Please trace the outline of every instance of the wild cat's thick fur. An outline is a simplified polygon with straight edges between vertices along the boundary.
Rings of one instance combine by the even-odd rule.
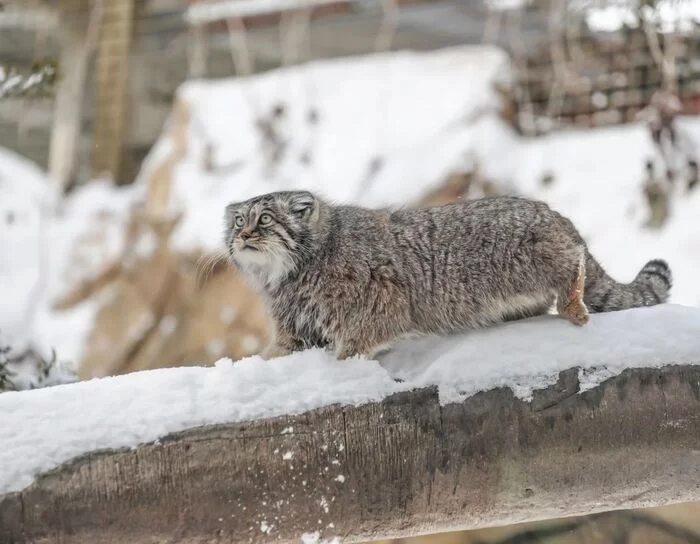
[[[648,262],[630,284],[621,284],[612,279],[591,255],[573,223],[541,202],[515,197],[484,198],[430,208],[390,211],[331,205],[306,191],[274,192],[227,206],[225,216],[225,243],[233,264],[263,293],[276,326],[275,339],[264,353],[267,358],[314,346],[331,346],[342,359],[356,354],[370,356],[402,337],[470,329],[508,320],[546,313],[556,300],[558,312],[577,325],[585,324],[590,312],[605,312],[666,302],[671,285],[671,271],[661,259]]]

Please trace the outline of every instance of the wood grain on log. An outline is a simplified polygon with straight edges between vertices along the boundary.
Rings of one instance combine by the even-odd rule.
[[[303,533],[320,532],[322,538],[340,537],[345,542],[486,526],[623,508],[631,508],[698,500],[700,490],[700,366],[682,365],[655,370],[631,369],[581,394],[577,369],[562,372],[558,384],[535,393],[531,402],[521,401],[507,388],[477,394],[458,404],[440,405],[436,389],[415,390],[359,407],[332,406],[295,416],[193,429],[135,449],[91,453],[42,476],[24,491],[0,497],[0,543],[30,542],[103,543],[207,542],[299,542]]]

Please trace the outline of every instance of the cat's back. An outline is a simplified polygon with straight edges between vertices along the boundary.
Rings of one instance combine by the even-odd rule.
[[[545,203],[520,197],[503,196],[461,201],[433,207],[397,210],[390,215],[389,228],[393,237],[398,240],[413,238],[432,245],[439,242],[448,243],[456,238],[469,238],[476,243],[478,239],[501,239],[506,240],[559,224],[562,218]]]
[[[537,237],[537,233],[561,227],[563,218],[544,202],[513,196],[500,196],[478,199],[466,200],[434,207],[392,210],[384,209],[375,210],[354,206],[335,206],[331,219],[331,232],[324,249],[324,258],[319,261],[319,268],[324,269],[329,265],[341,265],[345,267],[372,266],[390,261],[397,263],[418,258],[433,259],[440,254],[449,253],[453,255],[488,246],[506,249],[513,245],[520,245],[525,238]]]

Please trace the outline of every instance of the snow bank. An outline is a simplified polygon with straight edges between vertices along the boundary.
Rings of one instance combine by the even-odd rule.
[[[700,363],[700,310],[676,305],[663,305],[655,307],[592,315],[589,324],[579,328],[554,315],[507,323],[472,333],[447,337],[429,337],[403,344],[382,358],[382,364],[392,375],[416,386],[439,384],[441,402],[459,402],[476,392],[503,386],[511,387],[518,397],[529,400],[533,391],[555,384],[559,371],[577,366],[581,367],[582,390],[588,389],[628,368],[642,367],[651,368],[673,363]]]
[[[39,280],[39,260],[42,247],[39,242],[39,235],[43,219],[50,211],[55,202],[56,195],[52,191],[42,171],[32,163],[11,151],[0,148],[0,250],[3,256],[0,260],[0,284],[2,291],[0,298],[0,327],[6,338],[21,336],[30,323],[31,313],[29,308],[39,295],[36,288]]]
[[[90,329],[96,309],[95,302],[87,302],[65,312],[55,312],[50,308],[57,296],[62,295],[85,279],[93,277],[108,263],[115,260],[122,250],[128,213],[139,188],[116,188],[109,182],[95,181],[60,202],[45,173],[29,161],[10,151],[0,148],[0,251],[4,257],[0,261],[0,329],[4,342],[12,347],[12,357],[31,347],[43,354],[50,353],[52,346],[62,359],[78,361],[83,343]]]
[[[4,339],[4,334],[0,330],[0,393],[7,391],[19,391],[79,381],[74,368],[69,362],[58,360],[55,352],[44,347],[44,352],[40,351],[43,347],[34,345],[27,346],[20,343],[23,349],[17,349],[16,344],[11,344]]]
[[[18,393],[4,393],[0,397],[0,493],[19,490],[30,484],[35,476],[85,452],[102,449],[129,447],[156,440],[166,434],[201,425],[251,420],[301,412],[332,404],[353,405],[377,401],[392,393],[437,384],[442,403],[459,401],[475,392],[503,386],[511,387],[520,398],[528,398],[533,390],[555,383],[559,371],[579,365],[587,389],[628,367],[659,367],[669,363],[695,363],[700,355],[700,310],[671,305],[592,316],[589,326],[580,328],[552,315],[441,339],[427,338],[405,343],[380,362],[364,360],[338,361],[325,351],[311,349],[266,363],[254,356],[235,363],[221,359],[214,368],[189,367],[153,370]]]

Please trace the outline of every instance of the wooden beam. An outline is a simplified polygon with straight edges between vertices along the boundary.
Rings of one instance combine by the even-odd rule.
[[[344,543],[488,526],[626,508],[646,507],[699,499],[700,471],[696,453],[700,448],[700,366],[686,365],[653,370],[632,369],[580,394],[577,368],[562,372],[557,385],[535,392],[532,402],[521,401],[507,388],[480,393],[457,404],[440,405],[434,388],[401,393],[380,402],[357,407],[332,406],[295,416],[193,429],[135,449],[92,452],[45,475],[22,492],[0,497],[0,542],[90,543],[209,542],[298,543],[304,533],[318,532],[321,538],[341,537]]]

